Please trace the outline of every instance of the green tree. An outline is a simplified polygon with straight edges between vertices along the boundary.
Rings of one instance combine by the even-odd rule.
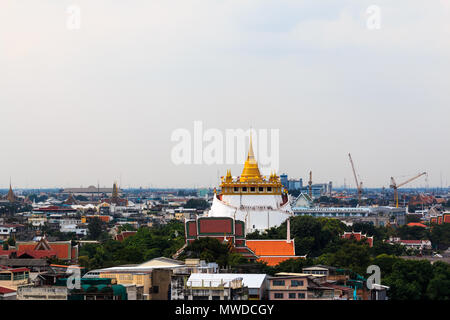
[[[399,258],[393,255],[389,255],[384,253],[375,257],[372,263],[372,264],[376,265],[380,267],[381,275],[382,278],[391,274],[393,269],[393,265],[402,258]]]
[[[305,259],[299,258],[295,259],[289,259],[284,261],[273,267],[275,273],[283,272],[296,273],[302,273],[302,269],[309,266],[313,265],[313,260],[310,258]]]
[[[228,261],[229,250],[227,245],[214,238],[206,237],[194,241],[187,246],[185,250],[187,257],[194,258],[199,258],[208,262],[216,262],[223,267],[227,265]]]
[[[433,300],[450,300],[450,265],[441,261],[437,261],[432,265],[433,271],[433,275],[427,286],[426,295],[427,298]]]
[[[12,238],[10,238],[12,237],[8,238],[7,242],[9,246],[15,246],[16,241]]]
[[[92,240],[99,240],[103,232],[106,228],[105,223],[100,219],[96,217],[89,219],[88,228],[88,237]]]
[[[430,239],[433,245],[438,249],[442,250],[446,250],[450,245],[450,223],[445,223],[440,225],[434,224],[432,226],[430,235]]]
[[[189,199],[186,204],[185,207],[188,208],[193,208],[197,209],[202,210],[208,209],[210,206],[208,202],[206,200],[202,199]]]
[[[318,257],[317,262],[320,262],[320,264],[325,264],[341,268],[351,269],[351,270],[360,274],[365,274],[368,265],[370,265],[371,258],[370,253],[369,247],[366,243],[358,242],[353,240],[349,240],[343,239],[343,245],[334,253],[329,252]]]
[[[424,299],[428,286],[429,282],[433,275],[433,270],[429,261],[425,260],[410,260],[398,259],[392,266],[392,272],[387,276],[385,278],[384,284],[390,286],[389,295],[392,300],[419,300]]]

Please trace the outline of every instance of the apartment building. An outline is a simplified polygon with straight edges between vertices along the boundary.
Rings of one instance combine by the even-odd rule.
[[[223,273],[210,274],[202,273],[192,273],[186,283],[185,293],[186,291],[187,300],[260,300],[265,298],[266,290],[266,274],[245,274]]]
[[[311,275],[303,274],[296,275],[278,275],[268,278],[268,300],[330,300],[334,299],[334,288],[323,285]]]

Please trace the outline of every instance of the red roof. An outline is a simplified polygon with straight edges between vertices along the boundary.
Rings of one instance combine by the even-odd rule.
[[[127,238],[131,236],[136,234],[138,232],[136,231],[122,231],[121,233],[116,235],[116,240],[121,241],[122,241]]]
[[[412,244],[421,244],[422,242],[422,240],[400,240],[401,243]]]
[[[18,251],[21,252],[31,252],[42,251],[48,253],[55,253],[57,258],[60,259],[66,260],[71,258],[71,245],[70,241],[68,242],[48,242],[48,244],[50,248],[50,250],[35,250],[36,247],[38,243],[37,242],[29,243],[21,243],[19,242],[15,245],[18,247]]]
[[[444,214],[444,220],[443,218],[444,221],[442,222],[446,223],[450,223],[450,214]]]
[[[246,243],[247,247],[253,251],[258,257],[258,261],[264,262],[270,266],[274,266],[286,260],[294,258],[301,258],[295,256],[295,250],[294,241],[288,242],[285,240],[247,240]]]
[[[373,247],[373,236],[369,237],[366,237],[368,236],[362,234],[362,232],[357,232],[351,231],[353,232],[344,232],[344,235],[343,233],[342,238],[351,239],[353,238],[357,240],[357,241],[366,240],[368,241],[370,247]]]
[[[324,286],[332,288],[343,291],[348,291],[346,292],[353,291],[353,289],[349,287],[340,286],[332,283],[323,283],[322,286]]]
[[[0,285],[0,294],[4,294],[13,293],[17,291],[15,290],[13,290],[8,288],[2,287]]]
[[[26,254],[34,258],[35,259],[41,259],[45,257],[49,257],[48,258],[57,256],[57,255],[56,251],[52,250],[19,250],[17,254],[17,257],[19,257],[25,254]]]
[[[0,249],[0,256],[8,256],[8,258],[11,254],[12,253],[16,252],[16,250],[4,250]]]
[[[270,257],[266,256],[264,257],[260,257],[257,261],[266,262],[268,266],[275,266],[282,262],[287,260],[290,259],[297,259],[302,257],[296,256],[298,257],[292,256],[286,256],[282,257],[272,256]]]
[[[419,227],[427,228],[427,226],[421,223],[411,222],[412,223],[408,223],[407,226],[412,227],[416,226]]]
[[[1,271],[18,272],[22,272],[31,271],[27,268],[11,268],[6,266],[0,265],[0,269],[2,269]]]
[[[286,240],[247,240],[246,243],[247,247],[251,249],[256,255],[261,256],[295,256],[295,251],[294,242],[292,241],[288,243]]]
[[[94,218],[98,218],[102,221],[107,223],[108,222],[113,218],[111,216],[103,215],[92,215],[90,216],[86,216],[86,220],[89,219]]]

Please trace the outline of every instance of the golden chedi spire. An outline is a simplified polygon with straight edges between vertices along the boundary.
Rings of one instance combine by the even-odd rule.
[[[113,200],[117,200],[119,197],[118,189],[117,184],[117,182],[115,182],[113,183],[112,198]]]
[[[225,178],[225,182],[232,182],[233,179],[231,174],[231,170],[227,170],[227,174]]]
[[[256,161],[253,149],[252,142],[252,136],[250,131],[250,138],[249,149],[247,159],[245,162],[243,170],[240,179],[241,182],[252,181],[261,181],[262,177],[260,173],[257,161]]]
[[[11,203],[15,202],[16,198],[14,193],[12,189],[11,183],[10,181],[10,186],[7,196],[7,200]]]

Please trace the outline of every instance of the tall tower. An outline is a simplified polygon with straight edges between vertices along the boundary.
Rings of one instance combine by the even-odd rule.
[[[7,200],[11,203],[15,202],[16,198],[12,189],[11,182],[10,180],[10,186],[7,196]]]
[[[112,199],[112,203],[117,203],[117,202],[119,198],[119,193],[117,185],[117,182],[114,182],[113,187],[111,201]]]
[[[312,200],[312,171],[310,171],[309,176],[310,176],[309,179],[308,183],[309,187],[309,196]]]

